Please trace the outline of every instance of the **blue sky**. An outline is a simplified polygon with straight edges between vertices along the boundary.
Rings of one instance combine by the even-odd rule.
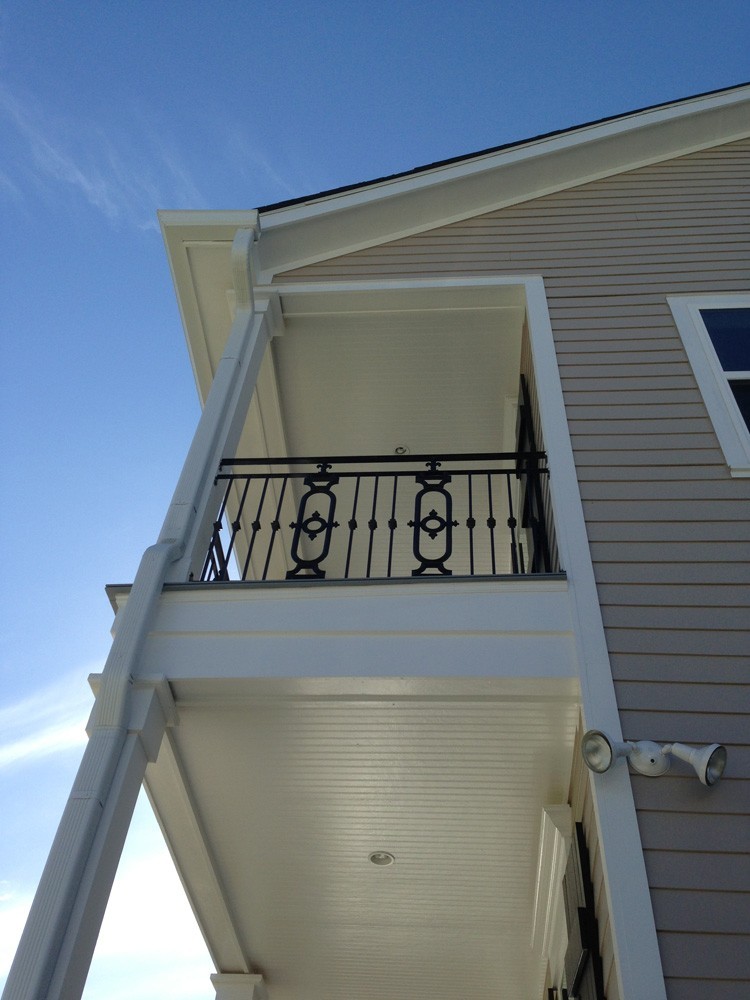
[[[2,628],[0,679],[0,984],[5,974],[81,752],[90,699],[85,676],[100,669],[108,649],[111,614],[103,584],[131,581],[141,553],[157,533],[198,415],[196,395],[156,217],[157,208],[248,208],[353,182],[750,79],[750,8],[745,0],[459,2],[296,2],[132,0],[128,3],[0,0],[0,277],[2,485]],[[85,997],[140,1000],[209,998],[211,969],[145,803],[140,804],[97,951]],[[153,902],[130,923],[147,886]]]

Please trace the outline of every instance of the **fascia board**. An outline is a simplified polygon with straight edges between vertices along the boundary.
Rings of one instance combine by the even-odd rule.
[[[208,348],[208,336],[198,304],[194,279],[187,249],[192,244],[231,244],[239,228],[258,228],[258,212],[254,210],[222,211],[170,211],[157,212],[164,242],[199,398],[204,402],[213,378],[213,373]],[[228,287],[231,287],[231,274],[227,272]]]
[[[302,204],[262,213],[263,237],[259,244],[260,280],[269,282],[276,273],[393,240],[612,175],[746,137],[750,134],[750,86],[727,94],[703,98],[634,115],[426,171],[405,178],[389,180]]]

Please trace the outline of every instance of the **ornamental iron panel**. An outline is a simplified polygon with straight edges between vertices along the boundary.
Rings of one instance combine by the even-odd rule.
[[[222,497],[201,574],[200,581],[257,580],[343,580],[538,574],[560,572],[548,532],[546,457],[542,451],[528,450],[515,452],[432,456],[356,456],[223,460],[215,482]]]

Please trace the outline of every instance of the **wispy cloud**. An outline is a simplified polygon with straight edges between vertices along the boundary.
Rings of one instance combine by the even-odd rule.
[[[202,1000],[211,992],[209,980],[212,964],[173,864],[148,803],[142,795],[138,803],[103,922],[83,1000],[127,1000],[134,996],[147,1000]],[[7,974],[32,901],[31,893],[20,890],[7,881],[0,881],[0,990]]]
[[[298,196],[303,188],[296,186],[284,177],[272,163],[264,152],[259,142],[251,140],[243,129],[237,126],[228,126],[227,131],[227,151],[229,160],[242,176],[252,180],[255,188],[267,187],[271,192],[271,197]]]
[[[142,795],[136,808],[133,824],[120,865],[99,937],[93,965],[83,1000],[127,1000],[134,995],[149,1000],[202,1000],[211,992],[209,980],[212,964],[195,919],[148,803]]]
[[[9,882],[0,882],[0,985],[2,985],[11,965],[32,901],[31,894],[18,895],[11,891]]]
[[[0,188],[7,195],[20,202],[22,199],[21,191],[13,181],[4,173],[0,171]]]
[[[51,187],[53,194],[62,188],[75,193],[112,224],[125,224],[144,229],[157,228],[155,210],[163,205],[181,204],[199,208],[204,206],[204,200],[176,153],[155,129],[145,132],[136,126],[129,132],[103,129],[92,121],[52,116],[31,99],[22,99],[0,84],[0,115],[9,122],[20,142],[20,151],[24,178],[32,177],[40,186]],[[4,175],[5,184],[0,187],[23,190],[23,181]]]
[[[0,770],[70,750],[85,744],[85,724],[93,701],[80,673],[60,679],[31,696],[0,707]]]

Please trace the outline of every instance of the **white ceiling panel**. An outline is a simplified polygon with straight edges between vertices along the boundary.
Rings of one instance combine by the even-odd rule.
[[[566,800],[577,708],[573,700],[414,700],[397,697],[372,700],[247,700],[224,706],[196,701],[180,707],[180,722],[172,736],[243,947],[253,966],[265,975],[271,1000],[376,1000],[385,996],[412,1000],[452,1000],[461,995],[477,1000],[515,1000],[540,987],[541,961],[530,950],[533,893],[542,806]],[[371,864],[367,855],[376,850],[392,852],[396,861],[383,869]]]

